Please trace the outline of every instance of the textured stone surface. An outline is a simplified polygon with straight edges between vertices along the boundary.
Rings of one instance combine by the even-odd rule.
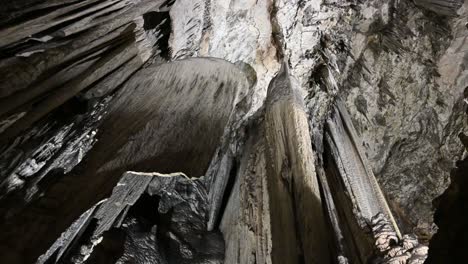
[[[405,228],[414,227],[419,234],[429,237],[434,233],[432,200],[439,196],[448,185],[450,170],[461,156],[463,149],[457,137],[458,133],[467,129],[466,121],[462,117],[462,93],[467,84],[466,67],[462,66],[466,60],[466,46],[461,39],[465,39],[467,32],[462,26],[461,17],[451,19],[440,17],[433,19],[419,10],[407,7],[394,15],[387,24],[377,25],[382,29],[366,32],[376,38],[377,43],[368,43],[360,53],[361,73],[356,72],[347,97],[346,104],[352,115],[356,127],[363,140],[367,155],[373,165],[373,169],[394,210]],[[385,42],[392,42],[398,46],[385,48]]]
[[[297,82],[290,74],[287,64],[284,63],[280,71],[272,80],[268,89],[267,100],[265,104],[265,134],[267,147],[266,152],[266,157],[269,162],[267,166],[267,178],[270,196],[270,208],[272,221],[273,250],[273,260],[277,263],[293,261],[297,248],[303,249],[299,256],[307,263],[330,263],[330,254],[328,250],[328,241],[324,215],[312,149],[307,117],[303,100],[299,93]],[[288,230],[296,230],[296,237],[293,236],[291,240],[287,239]],[[299,243],[296,247],[294,239]]]
[[[226,244],[225,259],[225,263],[229,264],[258,262],[256,263],[273,263],[272,256],[272,241],[270,211],[270,195],[268,191],[267,180],[265,149],[266,149],[263,125],[259,124],[253,124],[249,138],[246,143],[247,146],[242,155],[240,161],[241,165],[238,170],[235,181],[220,224],[220,229],[224,236]],[[260,129],[254,129],[257,125]]]
[[[60,237],[45,254],[39,257],[38,263],[180,263],[222,263],[224,244],[220,231],[207,232],[208,202],[208,196],[202,181],[195,179],[191,179],[182,173],[164,174],[154,173],[126,172],[114,188],[110,197],[100,202],[80,216],[67,231],[63,233]]]
[[[222,58],[232,62],[242,61],[251,65],[257,73],[258,80],[255,92],[252,96],[254,107],[251,113],[262,105],[265,98],[269,82],[279,69],[279,63],[276,56],[277,50],[272,36],[273,30],[271,11],[274,7],[272,0],[250,0],[234,1],[230,0],[212,1],[199,1],[182,0],[177,2],[171,10],[171,18],[175,28],[191,29],[183,34],[173,34],[170,43],[173,56],[181,57],[188,56],[208,56]],[[188,14],[188,16],[182,16],[178,14]],[[190,9],[193,5],[198,8]]]
[[[11,258],[10,263],[28,262],[47,247],[70,222],[109,192],[118,179],[118,173],[128,170],[151,170],[159,168],[163,173],[178,170],[200,176],[204,173],[224,133],[225,128],[234,116],[233,112],[238,102],[243,100],[250,86],[248,79],[241,69],[233,64],[217,59],[188,59],[158,66],[149,67],[140,71],[117,92],[101,121],[96,136],[97,141],[80,165],[64,175],[46,174],[33,171],[28,174],[27,184],[19,184],[12,175],[6,182],[17,187],[4,190],[9,195],[1,201],[6,209],[1,221],[6,226],[8,231],[1,234],[2,250],[5,259]],[[27,236],[30,244],[37,245],[32,248],[21,241]],[[34,191],[35,196],[29,199],[22,194]],[[19,236],[25,229],[30,230],[27,235]],[[56,159],[42,161],[54,164]],[[16,203],[16,207],[8,207],[12,203]],[[18,256],[25,252],[23,260]],[[30,164],[27,159],[22,164]],[[33,188],[41,188],[39,193]],[[30,218],[36,219],[31,224]]]
[[[0,233],[0,261],[8,263],[29,263],[46,249],[77,217],[110,192],[122,172],[129,169],[166,172],[181,171],[195,177],[203,175],[208,194],[208,230],[221,230],[226,238],[226,263],[273,263],[277,238],[272,235],[280,218],[272,217],[275,195],[268,184],[274,153],[284,145],[288,157],[303,153],[306,170],[323,182],[331,172],[339,181],[344,176],[327,166],[331,162],[325,140],[325,129],[337,99],[343,101],[363,146],[365,155],[401,230],[416,233],[425,241],[435,233],[432,202],[449,186],[449,172],[465,151],[458,137],[460,132],[468,132],[467,120],[460,114],[466,110],[468,33],[466,24],[467,6],[462,0],[368,1],[325,0],[321,1],[284,0],[169,0],[165,1],[137,0],[19,0],[6,2],[0,8],[0,209],[5,212],[0,221],[6,231]],[[304,103],[299,127],[285,113],[272,119],[267,97],[268,86],[285,61],[298,89],[294,95]],[[314,185],[292,181],[283,201],[295,217],[286,231],[291,242],[290,259],[305,257],[309,263],[308,242],[300,237],[309,231],[300,204],[308,202],[293,193]],[[344,206],[343,214],[355,215],[346,193],[336,196],[340,184],[330,181],[326,205],[327,225],[335,234],[333,251],[339,263],[344,261],[344,253],[358,250],[335,242],[350,230],[336,229],[332,222],[344,216],[329,212]],[[300,146],[289,146],[288,137],[272,139],[277,127],[266,121],[269,111],[271,119],[302,140]],[[135,222],[129,221],[127,250],[140,242],[147,244]],[[114,250],[113,242],[122,238],[113,232],[99,250]],[[300,170],[291,175],[280,170],[286,181],[303,174]],[[191,57],[215,57],[219,59],[196,59],[166,63]],[[410,256],[395,253],[404,261],[411,262]],[[297,109],[284,106],[287,112],[297,113]],[[379,210],[371,206],[367,217]],[[302,123],[305,115],[308,119],[308,128]]]
[[[442,4],[451,8],[445,9],[440,7],[440,1],[417,1],[417,5],[407,1],[368,1],[361,3],[338,1],[266,1],[224,1],[213,3],[202,1],[205,7],[196,10],[205,14],[191,13],[205,22],[191,25],[192,30],[198,26],[197,41],[192,41],[189,55],[197,56],[206,55],[219,57],[234,61],[241,60],[251,64],[257,72],[258,78],[256,102],[264,100],[265,85],[277,69],[278,56],[285,55],[290,62],[292,74],[298,79],[308,106],[314,138],[314,147],[321,149],[323,123],[329,113],[330,105],[336,96],[343,98],[364,143],[364,147],[373,169],[400,222],[407,231],[414,230],[428,238],[434,233],[432,200],[442,193],[449,183],[448,174],[453,165],[463,152],[457,136],[459,132],[467,129],[467,124],[460,118],[462,93],[466,85],[466,69],[463,62],[466,52],[466,29],[464,20],[466,8],[461,1],[450,1]],[[172,43],[189,41],[174,38]],[[173,23],[181,23],[173,14]],[[252,22],[251,13],[258,14]],[[438,11],[439,15],[426,10]],[[240,27],[243,34],[237,33]]]
[[[466,85],[466,67],[462,66],[466,50],[464,21],[465,7],[458,9],[459,17],[441,17],[420,9],[405,1],[370,1],[353,4],[338,1],[312,2],[278,1],[277,18],[284,37],[285,54],[289,54],[293,73],[307,91],[306,100],[310,110],[312,131],[316,138],[315,148],[320,149],[323,119],[328,115],[330,103],[336,95],[344,99],[360,136],[363,140],[366,154],[371,162],[372,168],[402,225],[408,231],[414,228],[420,234],[429,237],[434,233],[432,200],[442,193],[448,183],[448,174],[454,162],[463,152],[457,136],[460,131],[467,129],[467,123],[460,117],[463,90]]]

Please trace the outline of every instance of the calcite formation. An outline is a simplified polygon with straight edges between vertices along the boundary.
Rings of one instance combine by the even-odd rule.
[[[0,244],[0,263],[393,263],[424,263],[429,251],[428,263],[456,262],[463,258],[453,245],[463,245],[464,218],[455,213],[463,211],[466,168],[468,73],[467,66],[468,50],[467,3],[461,0],[368,1],[328,0],[315,1],[287,0],[8,0],[0,6]]]
[[[206,189],[200,179],[191,179],[182,173],[169,174],[126,172],[113,190],[112,195],[87,211],[65,232],[61,236],[44,255],[40,256],[37,263],[130,263],[222,263],[223,257],[223,240],[220,232],[207,232],[208,200]],[[116,255],[108,254],[115,251]]]
[[[84,149],[79,156],[73,149],[75,141],[61,141],[63,137],[54,136],[52,146],[45,144],[30,152],[21,152],[21,146],[31,147],[30,143],[37,139],[33,137],[19,147],[14,143],[8,149],[10,155],[17,158],[17,163],[8,170],[1,171],[5,173],[2,206],[5,212],[2,222],[8,227],[2,235],[2,241],[12,240],[2,245],[14,247],[5,255],[23,262],[22,258],[32,258],[43,250],[49,241],[53,241],[70,222],[95,203],[106,196],[117,182],[121,174],[128,170],[151,171],[153,167],[159,168],[162,173],[181,171],[187,174],[201,176],[209,166],[211,158],[214,154],[227,126],[235,121],[234,109],[249,106],[248,92],[251,85],[242,68],[228,62],[217,59],[201,59],[195,58],[146,68],[138,72],[141,76],[128,81],[123,89],[112,95],[112,102],[103,113],[90,121],[99,125],[94,134],[98,139],[88,138],[94,145],[79,165],[75,167],[85,154]],[[12,239],[21,235],[23,226],[17,223],[22,222],[30,227],[32,231],[21,236],[28,236],[29,243],[37,243],[39,247],[32,249],[31,254],[21,255],[22,250],[28,250],[29,245]],[[59,227],[52,231],[46,227],[51,226]],[[8,203],[15,203],[16,207],[9,207]],[[42,157],[35,164],[36,156]],[[142,78],[147,78],[147,81],[141,82]],[[36,220],[29,224],[31,218]],[[133,93],[139,96],[128,96]]]

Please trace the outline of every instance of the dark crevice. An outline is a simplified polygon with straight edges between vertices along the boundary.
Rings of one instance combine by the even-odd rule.
[[[171,25],[171,20],[169,12],[150,12],[143,14],[144,23],[143,28],[147,31],[154,30],[153,34],[158,33],[156,44],[159,51],[160,51],[159,56],[167,60],[169,60],[171,56],[170,52],[169,41],[170,35],[172,30]]]
[[[305,249],[303,243],[302,244],[304,237],[303,239],[304,234],[301,233],[299,227],[301,226],[299,217],[297,207],[292,205],[292,210],[294,215],[293,220],[294,218],[294,224],[295,230],[290,230],[295,232],[296,244],[298,245],[297,254],[297,264],[306,264],[305,255],[304,250],[308,249]],[[297,203],[296,199],[296,195],[293,194],[297,192],[294,189],[295,184],[291,182],[291,191],[290,195],[291,199],[293,205],[296,205]],[[294,180],[295,179],[291,177],[293,182]],[[289,172],[287,173],[291,173],[293,172]]]
[[[166,0],[164,4],[161,5],[162,8],[168,8],[172,7],[172,6],[175,2],[177,0]]]
[[[24,22],[33,20],[42,16],[44,16],[62,8],[73,5],[74,4],[78,2],[80,2],[80,0],[79,0],[71,2],[42,8],[41,8],[33,10],[30,12],[26,13],[22,13],[18,15],[13,14],[9,19],[6,15],[3,21],[0,20],[0,30],[2,30],[8,27],[14,26]],[[2,15],[2,20],[3,18],[3,13]]]
[[[103,241],[95,247],[93,253],[85,263],[96,264],[112,264],[116,263],[119,258],[123,255],[124,250],[124,246],[126,235],[124,231],[116,228],[108,231],[104,233],[103,237]],[[68,263],[76,263],[71,261]]]
[[[71,116],[83,114],[87,113],[89,109],[88,106],[87,101],[83,100],[83,99],[76,96],[74,96],[61,106],[59,110],[60,116]]]
[[[277,12],[278,12],[276,4],[272,4],[269,11],[270,13],[270,22],[272,26],[272,43],[276,50],[276,58],[278,61],[289,60],[289,58],[285,58],[284,54],[284,50],[286,47],[283,40],[285,39],[282,32],[281,27],[277,19]]]
[[[73,242],[74,247],[68,247],[67,249],[61,257],[56,263],[71,263],[69,262],[71,261],[65,261],[71,257],[71,256],[78,255],[80,250],[81,249],[79,245],[85,244],[89,241],[90,241],[93,235],[94,230],[98,227],[98,223],[97,219],[93,219],[88,223],[87,227],[79,237],[75,238],[76,240],[74,244]]]
[[[425,263],[431,264],[444,263],[464,263],[467,259],[465,250],[468,248],[468,230],[467,226],[468,220],[468,157],[466,157],[462,160],[458,160],[455,167],[450,174],[451,182],[449,186],[442,195],[433,201],[433,205],[436,209],[434,216],[434,223],[440,228],[430,241],[428,258]],[[459,138],[466,151],[468,148],[468,137],[463,133],[459,133]],[[463,93],[465,101],[468,96],[468,87],[466,87]],[[466,105],[464,113],[468,113]]]
[[[429,249],[429,256],[426,263],[430,264],[445,263],[465,263],[467,259],[466,254],[466,249],[468,249],[468,227],[467,229],[468,219],[468,158],[457,162],[456,167],[451,174],[451,183],[449,187],[442,196],[435,200],[434,204],[437,209],[434,218],[435,222],[439,229],[430,242]]]
[[[154,225],[157,225],[161,230],[162,225],[161,221],[165,218],[160,215],[157,209],[159,205],[160,200],[158,196],[152,196],[146,193],[145,192],[131,208],[128,213],[128,217],[136,218],[141,225],[142,230],[149,232]],[[169,217],[165,217],[170,220],[170,215]],[[153,210],[147,210],[151,208]]]
[[[229,175],[228,182],[227,182],[225,190],[223,194],[222,200],[219,211],[219,216],[216,222],[216,228],[220,224],[222,217],[221,217],[224,213],[225,211],[235,184],[238,172],[239,165],[240,165],[236,159],[235,158],[232,162],[232,166]]]

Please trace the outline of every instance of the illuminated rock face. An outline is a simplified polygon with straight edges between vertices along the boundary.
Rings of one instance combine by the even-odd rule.
[[[373,1],[227,0],[23,0],[4,2],[0,8],[0,212],[0,263],[66,262],[95,263],[155,262],[160,263],[365,263],[370,260],[392,263],[422,263],[426,257],[428,240],[435,234],[433,201],[447,189],[456,161],[465,158],[462,142],[468,133],[466,116],[468,36],[466,3],[458,0]],[[441,232],[433,242],[432,262],[442,258],[445,244],[460,240],[450,235],[448,220],[463,198],[456,190],[465,188],[458,176],[436,205]],[[121,191],[134,199],[123,208],[114,208],[111,202]],[[113,214],[102,231],[102,212]],[[153,189],[155,179],[172,183]],[[130,192],[128,177],[138,191]],[[465,166],[461,166],[454,174],[463,175]],[[136,184],[152,179],[146,186]]]

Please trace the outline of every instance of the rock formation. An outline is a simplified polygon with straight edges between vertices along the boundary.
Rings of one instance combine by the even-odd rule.
[[[0,8],[0,212],[0,263],[419,263],[423,263],[429,253],[429,263],[462,259],[451,250],[465,241],[462,217],[450,227],[456,211],[463,211],[466,168],[467,105],[468,69],[468,5],[461,0],[368,1],[328,0],[317,1],[289,0],[21,0],[4,2]]]
[[[223,263],[224,247],[222,236],[220,232],[207,232],[208,202],[208,196],[203,184],[199,179],[191,179],[182,173],[169,175],[154,173],[146,173],[126,172],[113,190],[112,195],[87,211],[67,229],[45,254],[39,257],[38,263],[112,263]]]

